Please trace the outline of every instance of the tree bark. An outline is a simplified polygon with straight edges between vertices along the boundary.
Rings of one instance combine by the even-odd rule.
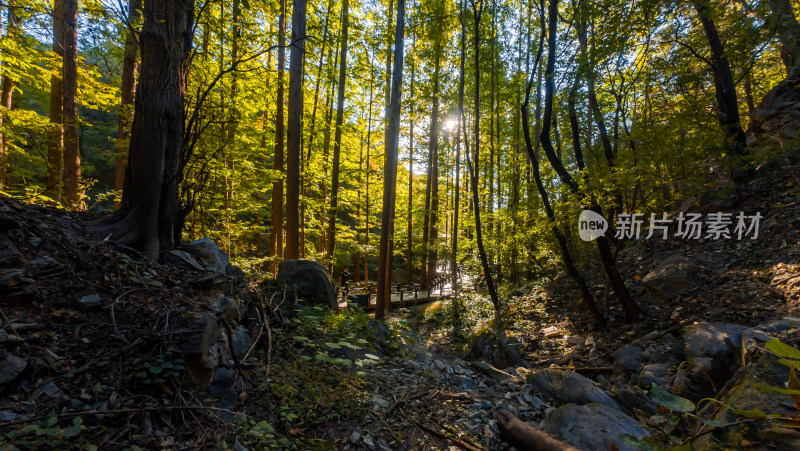
[[[0,188],[4,187],[8,183],[7,174],[12,163],[9,160],[9,144],[6,136],[2,133],[3,125],[11,125],[7,115],[12,108],[12,101],[13,89],[15,82],[7,71],[3,71],[2,92],[0,96],[0,104],[2,104],[3,110],[0,114]],[[8,16],[8,21],[6,34],[3,39],[11,39],[18,42],[20,37],[19,30],[20,25],[19,19],[16,13],[16,8],[10,6],[7,8]],[[0,28],[3,23],[0,19]]]
[[[413,228],[413,219],[412,215],[413,205],[413,178],[414,174],[413,170],[414,156],[414,109],[412,103],[409,101],[409,119],[410,125],[409,136],[408,189],[407,222],[406,265],[407,279],[410,284],[413,276],[413,264],[412,260],[413,242],[412,236]],[[415,99],[414,87],[415,75],[415,66],[410,63],[411,69],[410,92],[409,99]],[[412,50],[412,54],[415,50],[416,42],[416,35],[413,41]]]
[[[305,40],[306,36],[306,0],[293,0],[292,22],[289,91],[288,104],[287,139],[286,204],[286,248],[284,256],[287,259],[299,259],[299,186],[300,180],[299,167],[301,146],[303,103],[303,92],[302,88]]]
[[[747,153],[746,142],[746,136],[740,122],[736,89],[729,62],[724,50],[721,39],[710,9],[708,0],[692,0],[691,2],[699,17],[708,41],[711,52],[711,62],[714,79],[717,108],[717,118],[725,136],[725,147],[732,154],[742,156]],[[740,184],[750,178],[751,174],[734,174],[734,177]]]
[[[64,162],[63,143],[63,68],[64,46],[64,0],[54,0],[53,19],[53,50],[57,56],[56,60],[57,67],[52,68],[50,96],[49,119],[51,126],[51,130],[48,142],[48,166],[46,186],[44,194],[57,203],[61,201]]]
[[[278,66],[275,131],[275,143],[273,168],[275,172],[275,178],[272,189],[271,219],[269,249],[269,255],[274,258],[270,261],[270,272],[277,273],[277,262],[283,251],[283,182],[282,175],[284,171],[284,79],[285,55],[286,0],[281,0],[278,30]]]
[[[64,189],[66,205],[75,209],[80,207],[80,156],[79,129],[77,109],[77,26],[78,4],[77,0],[64,0],[64,48],[63,71],[63,105],[64,141]]]
[[[336,228],[336,219],[338,204],[338,199],[341,147],[344,107],[347,63],[348,35],[349,1],[344,0],[342,8],[342,28],[341,49],[340,66],[337,97],[337,109],[334,144],[330,207],[328,214],[328,244],[327,253],[330,271],[333,272],[334,263],[334,252]]]
[[[787,76],[792,76],[797,77],[800,70],[800,25],[795,16],[791,0],[768,0],[771,11],[769,20],[774,28],[781,43],[781,56],[786,70]]]
[[[138,48],[136,38],[133,30],[138,26],[141,16],[142,0],[129,0],[127,22],[129,28],[126,37],[124,51],[122,75],[120,112],[118,122],[118,135],[116,145],[117,155],[116,159],[115,188],[118,197],[115,202],[115,210],[121,206],[121,196],[126,175],[127,159],[127,151],[130,139],[130,128],[133,111],[137,65],[137,54]]]
[[[438,230],[437,226],[439,197],[439,181],[438,158],[440,121],[439,116],[440,74],[441,50],[438,41],[434,45],[435,58],[433,80],[433,97],[431,119],[429,147],[429,159],[431,163],[430,182],[431,191],[430,200],[430,210],[425,212],[429,218],[428,242],[426,244],[427,261],[426,278],[428,289],[437,277],[436,270],[437,255],[436,246],[438,239]]]
[[[394,65],[392,75],[391,97],[388,109],[389,113],[385,139],[384,180],[383,208],[382,213],[378,268],[378,295],[375,315],[376,319],[382,319],[390,303],[389,289],[391,281],[391,268],[392,256],[391,251],[393,212],[395,207],[399,137],[401,84],[402,80],[405,0],[397,0],[397,17],[394,48]]]
[[[184,132],[184,116],[183,101],[188,73],[188,60],[191,53],[194,7],[194,0],[145,0],[143,14],[144,20],[140,38],[142,60],[140,76],[137,85],[129,155],[129,176],[125,181],[121,208],[114,213],[95,222],[91,228],[100,235],[110,235],[112,240],[142,250],[149,258],[156,259],[160,253],[173,248],[179,241],[187,209],[179,207],[178,188],[182,178],[182,155]]]

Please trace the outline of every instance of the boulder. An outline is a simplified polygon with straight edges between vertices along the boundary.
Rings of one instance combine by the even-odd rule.
[[[649,437],[649,433],[638,425],[637,421],[614,408],[601,404],[593,403],[586,405],[567,404],[549,412],[541,424],[543,430],[580,449],[604,451],[611,449],[626,451],[633,449],[619,438],[627,435],[639,438]]]
[[[250,349],[253,344],[253,339],[249,335],[247,329],[243,326],[239,326],[233,333],[233,350],[235,355],[238,360],[241,360],[247,353]]]
[[[657,414],[657,407],[655,403],[646,396],[644,394],[642,390],[637,387],[629,387],[619,383],[614,386],[613,393],[614,397],[630,412],[635,414],[637,410],[643,413],[648,417],[652,416]]]
[[[277,282],[279,286],[287,285],[294,289],[297,298],[313,305],[323,305],[335,310],[339,308],[331,279],[325,267],[318,263],[306,260],[285,260],[280,263],[277,278]]]
[[[183,245],[183,249],[197,260],[206,271],[215,272],[223,272],[229,263],[228,255],[223,251],[208,237],[205,237]]]
[[[796,140],[800,126],[800,91],[796,82],[787,77],[787,79],[778,84],[765,95],[760,103],[754,110],[750,116],[750,123],[747,130],[747,142],[749,146],[760,147],[778,145],[785,149],[790,146],[790,142]]]
[[[689,260],[681,256],[674,256],[665,260],[643,278],[642,283],[650,292],[659,297],[666,298],[672,298],[682,296],[688,294],[698,281],[699,268],[691,263]]]
[[[526,375],[527,382],[534,386],[536,391],[554,400],[564,403],[585,404],[596,403],[616,409],[621,406],[606,392],[595,384],[592,380],[574,372],[551,369],[544,369]]]
[[[198,262],[196,258],[189,253],[185,251],[177,249],[173,249],[164,254],[164,262],[188,270],[195,270],[204,271],[205,267]]]
[[[677,374],[673,383],[673,389],[676,394],[695,400],[708,396],[713,396],[716,388],[722,386],[734,373],[737,367],[737,355],[741,346],[742,338],[742,332],[746,330],[745,326],[735,324],[714,322],[710,323],[700,322],[687,326],[684,330],[684,351],[688,364],[681,367]]]
[[[765,389],[764,387],[773,387],[784,388],[789,376],[789,368],[779,363],[777,357],[769,353],[765,353],[746,367],[739,370],[729,389],[717,398],[732,409],[719,409],[710,419],[727,424],[740,419],[730,410],[756,410],[768,415],[774,414],[786,417],[797,416],[797,411],[788,395]],[[719,429],[696,440],[693,444],[694,449],[739,449],[742,443],[750,443],[757,444],[758,449],[800,449],[800,434],[795,428],[782,426],[780,422],[757,421],[751,423]],[[707,417],[713,412],[700,412]]]
[[[671,378],[675,373],[675,369],[669,366],[662,364],[655,363],[644,365],[640,370],[637,381],[637,385],[642,388],[649,389],[652,383],[654,383],[662,387],[666,387],[670,385]]]
[[[629,373],[638,371],[643,362],[642,357],[642,350],[640,347],[633,345],[626,345],[616,350],[613,355],[613,371],[616,376],[623,376]]]

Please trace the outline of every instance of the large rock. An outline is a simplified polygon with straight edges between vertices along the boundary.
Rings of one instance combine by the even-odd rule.
[[[721,409],[710,419],[727,424],[738,420],[731,410],[756,410],[768,415],[773,414],[786,417],[796,416],[797,412],[788,395],[765,389],[764,387],[774,387],[783,388],[789,377],[789,368],[777,362],[778,358],[767,353],[736,373],[735,382],[727,392],[717,398],[732,409]],[[780,422],[756,421],[745,425],[722,428],[700,438],[693,443],[694,449],[739,449],[743,443],[757,444],[758,449],[800,449],[800,433],[793,427],[782,427]],[[708,411],[700,413],[708,416]]]
[[[638,371],[643,362],[642,355],[642,350],[640,347],[633,345],[626,345],[616,350],[613,355],[613,371],[616,377],[623,376]]]
[[[621,451],[633,450],[619,438],[628,435],[638,438],[648,437],[650,433],[638,426],[638,422],[620,411],[606,405],[593,403],[586,405],[567,404],[549,412],[541,424],[543,430],[580,449],[604,451],[614,448]]]
[[[196,259],[207,271],[214,272],[223,272],[229,263],[228,255],[223,251],[208,237],[205,237],[183,245],[183,249]]]
[[[690,292],[697,282],[698,268],[687,259],[681,256],[674,256],[665,260],[643,278],[642,283],[649,291],[657,296],[665,298],[677,297],[685,295]]]
[[[800,90],[797,82],[787,78],[772,89],[764,96],[761,102],[754,110],[750,117],[751,121],[747,130],[747,142],[749,146],[759,147],[768,146],[780,146],[785,150],[796,150],[798,133],[800,129]]]
[[[280,263],[277,278],[277,282],[279,286],[288,285],[293,288],[298,298],[311,304],[316,305],[324,305],[334,309],[338,309],[338,305],[335,293],[331,279],[325,267],[316,262],[305,260],[285,260]]]
[[[554,400],[564,403],[585,404],[596,403],[612,408],[619,408],[620,406],[609,394],[599,387],[591,380],[574,372],[551,369],[544,369],[533,373],[529,373],[526,377],[527,381],[540,393],[545,395]]]
[[[695,400],[714,395],[715,389],[723,385],[734,373],[738,365],[737,355],[740,350],[742,339],[742,333],[746,330],[745,326],[735,324],[714,322],[709,323],[701,322],[687,326],[684,330],[684,351],[688,364],[681,366],[676,375],[673,384],[673,390],[676,394]]]

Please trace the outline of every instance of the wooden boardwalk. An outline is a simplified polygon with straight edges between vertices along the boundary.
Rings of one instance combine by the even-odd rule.
[[[391,303],[392,309],[407,307],[434,302],[451,298],[452,294],[449,290],[445,290],[441,288],[432,290],[423,290],[406,288],[391,292]],[[375,310],[377,294],[372,292],[368,294],[362,289],[350,291],[351,296],[368,296],[368,301],[367,305],[363,305],[363,300],[360,306],[367,311],[371,311]],[[339,308],[346,308],[348,303],[340,301]]]

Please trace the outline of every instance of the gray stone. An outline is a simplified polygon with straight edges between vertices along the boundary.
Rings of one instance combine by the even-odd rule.
[[[600,450],[605,451],[614,446],[621,451],[633,450],[618,437],[628,435],[639,438],[648,437],[650,433],[638,426],[637,421],[618,410],[605,405],[595,403],[581,406],[573,404],[564,405],[549,412],[543,421],[541,426],[544,431],[554,435],[576,447],[585,450]]]
[[[699,268],[694,265],[688,260],[681,256],[674,256],[665,260],[643,278],[642,283],[649,291],[657,296],[667,298],[672,298],[682,296],[688,294],[694,287],[698,280],[697,276],[699,272]]]
[[[0,386],[17,382],[22,378],[29,368],[28,361],[22,359],[17,357],[12,354],[7,354],[5,359],[0,364]]]
[[[3,241],[0,241],[0,268],[20,268],[24,262],[21,253],[13,246]]]
[[[297,298],[310,304],[327,306],[335,311],[339,308],[332,282],[326,268],[318,263],[306,260],[284,260],[279,266],[277,281],[279,288],[287,284],[290,288],[290,295],[293,288]]]
[[[361,438],[361,432],[357,431],[354,430],[351,434],[349,438],[349,442],[353,445],[357,445],[359,441]]]
[[[84,296],[78,300],[78,309],[83,312],[88,312],[100,310],[101,304],[100,297],[95,293]]]
[[[562,403],[569,403],[582,404],[597,403],[613,408],[619,408],[619,404],[606,392],[589,379],[574,372],[551,369],[543,369],[527,375],[527,382],[533,385],[538,392]]]
[[[189,253],[185,251],[177,249],[173,249],[164,254],[164,261],[169,264],[189,270],[196,269],[194,270],[206,271],[205,267],[198,262],[196,258]]]
[[[629,412],[634,413],[637,411],[643,412],[648,417],[655,415],[657,412],[657,407],[654,402],[644,395],[641,389],[634,387],[628,387],[622,384],[617,384],[614,388],[614,396]]]
[[[233,349],[236,357],[240,360],[245,356],[253,344],[253,339],[249,335],[247,330],[244,326],[240,326],[233,332]]]
[[[684,330],[684,341],[685,355],[690,363],[708,370],[730,366],[733,362],[735,351],[741,347],[741,333],[747,329],[743,325],[713,322],[709,323],[701,322],[687,326]]]
[[[239,318],[238,303],[236,300],[225,296],[221,296],[216,300],[215,313],[219,319],[229,325],[233,325],[237,323]]]
[[[214,344],[220,339],[220,328],[216,317],[210,313],[204,313],[192,326],[190,335],[183,347],[183,356],[185,361],[188,376],[185,380],[191,386],[202,388],[207,387],[214,377],[219,361],[219,357],[214,348]]]
[[[653,383],[662,387],[668,386],[670,377],[675,374],[674,368],[661,364],[656,363],[654,364],[648,364],[643,366],[640,371],[638,376],[637,383],[638,386],[648,390]]]
[[[435,367],[440,371],[445,371],[448,369],[448,365],[440,360],[436,359],[434,362]]]
[[[637,372],[643,362],[642,357],[642,350],[640,347],[633,345],[626,345],[616,350],[613,355],[614,360],[613,365],[613,371],[616,377],[631,372]]]
[[[207,236],[198,240],[182,245],[183,249],[197,259],[198,262],[203,266],[206,271],[215,272],[223,272],[229,263],[228,255],[223,251]]]

